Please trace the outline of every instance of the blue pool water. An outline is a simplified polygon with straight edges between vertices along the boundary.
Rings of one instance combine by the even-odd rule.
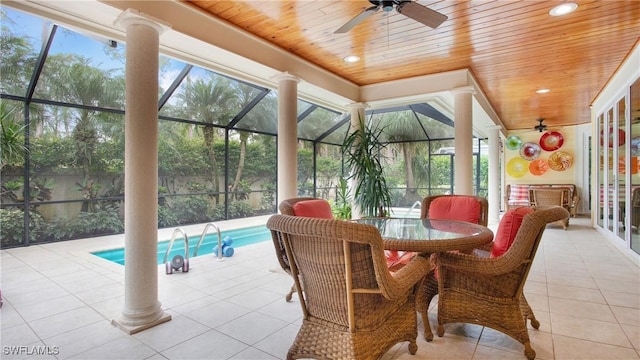
[[[223,240],[228,236],[233,240],[231,246],[235,249],[247,245],[253,244],[271,239],[271,235],[266,226],[255,226],[246,228],[224,231],[220,232]],[[119,248],[104,251],[92,252],[92,254],[113,262],[123,265],[125,260],[124,248]],[[218,243],[218,238],[216,230],[206,234],[198,251],[198,256],[212,253],[214,248]],[[167,258],[169,262],[175,255],[184,255],[185,251],[184,246],[184,238],[178,235]],[[162,264],[169,244],[169,240],[158,243],[158,249],[157,258],[158,264]],[[188,236],[189,250],[189,257],[193,256],[194,250],[201,236],[200,234],[195,236]]]

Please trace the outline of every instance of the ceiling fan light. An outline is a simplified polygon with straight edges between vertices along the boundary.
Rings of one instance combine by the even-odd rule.
[[[563,3],[557,6],[556,6],[549,11],[550,16],[560,16],[568,14],[576,10],[578,6],[576,3],[570,2],[566,2],[568,3]]]

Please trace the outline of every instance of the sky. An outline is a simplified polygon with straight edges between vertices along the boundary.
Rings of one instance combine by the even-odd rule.
[[[119,56],[111,56],[107,54],[105,48],[114,51],[106,47],[108,39],[88,33],[81,33],[58,24],[57,30],[49,54],[68,53],[78,53],[92,60],[91,65],[106,70],[114,70],[124,72],[124,51],[125,47],[123,43],[119,43],[115,51]],[[39,53],[44,36],[49,33],[51,24],[49,20],[40,18],[17,10],[1,6],[7,17],[2,19],[2,27],[8,27],[14,34],[29,38],[35,53]],[[167,69],[159,78],[161,89],[167,89],[186,64],[170,58]]]

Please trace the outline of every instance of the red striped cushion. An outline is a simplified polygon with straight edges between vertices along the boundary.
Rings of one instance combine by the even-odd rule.
[[[529,185],[523,184],[510,184],[510,190],[508,202],[508,205],[516,205],[529,206]]]

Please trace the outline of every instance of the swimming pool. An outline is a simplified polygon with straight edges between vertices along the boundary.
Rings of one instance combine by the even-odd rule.
[[[228,236],[232,239],[232,247],[235,249],[243,246],[257,243],[271,239],[271,234],[265,225],[257,226],[225,231],[220,232],[223,240]],[[124,248],[115,249],[93,252],[91,254],[119,264],[124,265],[125,259],[125,253]],[[213,253],[214,247],[217,247],[218,241],[217,231],[212,231],[206,235],[202,242],[198,251],[198,256]],[[184,255],[185,251],[184,246],[184,239],[178,235],[167,258],[169,262],[175,255]],[[169,240],[158,243],[158,249],[157,258],[158,264],[162,264],[169,244]],[[201,234],[194,236],[188,236],[189,250],[189,257],[193,256],[194,250],[200,238]]]

